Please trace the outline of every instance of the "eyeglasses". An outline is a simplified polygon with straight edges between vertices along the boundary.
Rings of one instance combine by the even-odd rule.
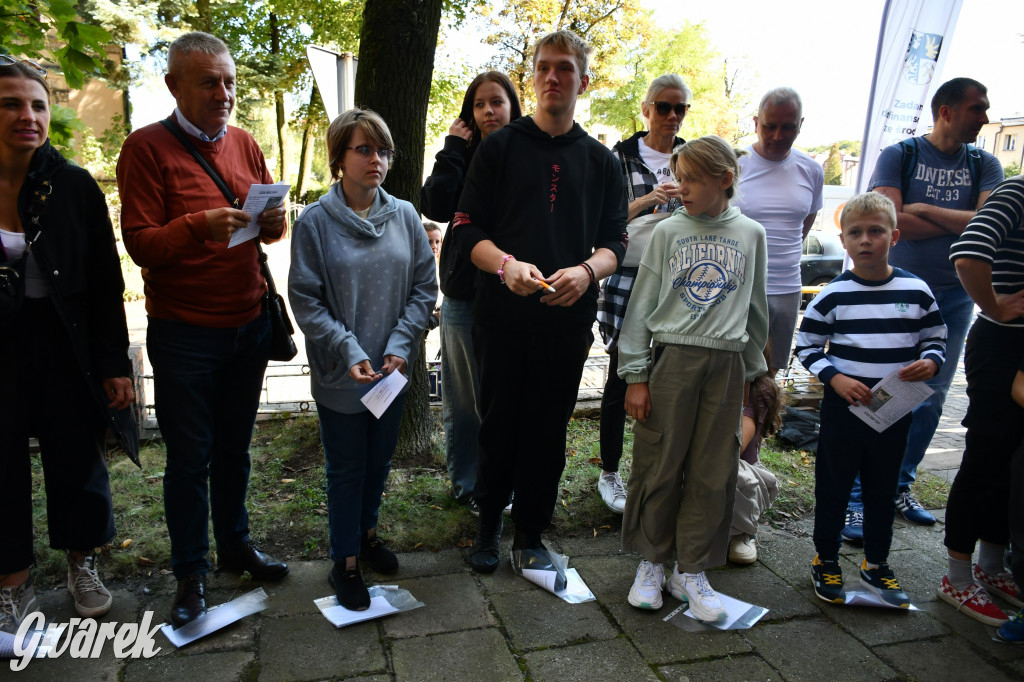
[[[27,65],[39,75],[44,77],[48,74],[47,70],[35,61],[27,59],[17,59],[5,54],[0,54],[0,66],[6,66],[15,65],[19,63]]]
[[[673,104],[663,101],[655,101],[654,104],[657,113],[662,116],[667,116],[672,110],[678,116],[682,116],[690,109],[690,104],[684,103],[679,103]]]
[[[368,158],[374,157],[374,155],[388,163],[392,161],[395,155],[395,150],[382,148],[380,149],[376,149],[367,145],[358,145],[360,146],[346,147],[347,150],[352,150],[361,156]]]

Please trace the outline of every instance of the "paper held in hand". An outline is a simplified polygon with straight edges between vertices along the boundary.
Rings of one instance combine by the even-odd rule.
[[[359,399],[378,420],[399,394],[408,381],[400,371],[394,370]]]
[[[882,378],[872,389],[872,401],[866,405],[852,405],[848,408],[860,419],[880,433],[909,413],[931,395],[934,391],[923,381],[906,382],[899,379],[898,375],[899,369]]]
[[[260,184],[255,184],[251,186],[242,209],[252,217],[249,224],[232,235],[227,248],[230,248],[254,238],[259,234],[260,228],[258,221],[258,216],[267,209],[281,205],[287,196],[291,186],[282,182],[268,185]]]

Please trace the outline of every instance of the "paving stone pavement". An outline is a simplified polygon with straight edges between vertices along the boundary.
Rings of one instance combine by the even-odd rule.
[[[765,618],[748,631],[688,632],[662,620],[681,604],[666,593],[664,606],[657,612],[637,610],[625,601],[639,558],[619,552],[618,531],[599,532],[597,537],[552,538],[548,545],[566,554],[594,593],[597,601],[569,605],[513,574],[504,553],[501,568],[489,577],[472,573],[461,550],[399,554],[402,570],[393,578],[368,574],[368,581],[393,583],[409,589],[424,608],[336,630],[316,609],[313,599],[331,594],[326,581],[330,562],[296,562],[283,582],[265,585],[271,607],[178,651],[158,634],[159,653],[151,659],[116,660],[109,645],[98,659],[36,659],[17,674],[0,665],[0,680],[84,679],[153,682],[190,680],[465,680],[847,680],[1011,680],[1024,678],[1024,647],[992,642],[993,629],[971,620],[935,597],[934,589],[943,570],[942,523],[927,529],[897,521],[890,563],[920,610],[911,612],[836,606],[817,600],[810,586],[809,565],[812,554],[809,520],[800,520],[781,530],[764,527],[759,536],[759,562],[749,567],[730,566],[708,572],[710,581],[719,591],[770,609]],[[139,622],[148,610],[158,619],[167,614],[174,589],[173,577],[162,576],[131,588],[114,586],[115,607],[107,620]],[[211,603],[221,603],[254,587],[230,574],[210,575]],[[66,589],[42,591],[41,607],[52,621],[66,621],[74,615]],[[861,554],[847,546],[841,557],[849,585]]]

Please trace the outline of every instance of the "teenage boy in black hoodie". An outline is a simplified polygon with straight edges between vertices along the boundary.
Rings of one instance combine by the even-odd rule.
[[[543,36],[534,49],[536,112],[486,137],[472,161],[452,228],[460,250],[480,269],[475,306],[474,344],[481,377],[481,425],[477,499],[481,512],[470,564],[478,572],[493,572],[498,564],[503,508],[514,491],[513,517],[516,527],[513,549],[542,549],[541,533],[550,524],[565,459],[566,427],[574,408],[580,380],[591,343],[600,280],[615,271],[625,252],[627,210],[617,163],[611,153],[573,121],[576,99],[587,87],[590,46],[571,31],[560,31]]]

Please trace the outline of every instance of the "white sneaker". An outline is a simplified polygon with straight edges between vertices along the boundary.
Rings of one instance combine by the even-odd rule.
[[[679,600],[688,602],[690,610],[698,621],[711,622],[722,620],[727,617],[727,612],[717,594],[709,584],[704,572],[695,574],[687,573],[679,573],[677,565],[668,581],[669,590],[672,596]]]
[[[604,472],[599,476],[598,489],[603,501],[610,510],[615,513],[622,514],[624,511],[626,503],[626,491],[619,473],[615,472],[608,473]]]
[[[728,553],[728,561],[739,564],[752,564],[756,562],[757,558],[757,550],[754,536],[745,533],[737,535],[731,537]]]
[[[659,609],[663,606],[662,592],[665,580],[664,569],[662,563],[652,563],[644,560],[639,565],[634,583],[629,592],[628,601],[633,607],[655,610]]]

